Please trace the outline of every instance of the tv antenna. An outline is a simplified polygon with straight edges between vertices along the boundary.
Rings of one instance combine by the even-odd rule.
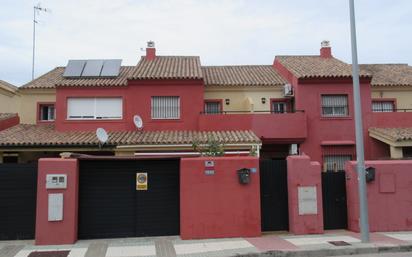
[[[51,10],[46,8],[41,7],[41,4],[39,3],[35,6],[33,6],[33,41],[32,60],[32,80],[34,79],[35,55],[35,47],[36,29],[36,25],[38,22],[36,19],[36,14],[40,15],[40,12],[44,12],[49,13],[51,12]]]

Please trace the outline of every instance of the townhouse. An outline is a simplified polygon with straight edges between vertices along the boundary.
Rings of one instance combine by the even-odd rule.
[[[193,144],[205,149],[212,141],[222,146],[226,156],[256,156],[260,158],[259,172],[260,188],[259,202],[262,231],[289,230],[286,156],[293,154],[303,154],[320,163],[325,174],[342,174],[346,162],[356,158],[351,65],[334,57],[329,42],[322,42],[319,55],[301,56],[276,56],[272,65],[202,66],[198,56],[157,56],[154,44],[150,42],[143,57],[136,66],[120,66],[120,60],[71,60],[67,67],[58,67],[14,91],[18,98],[16,104],[21,123],[0,132],[0,159],[9,170],[13,161],[36,174],[38,158],[59,157],[61,153],[79,159],[78,226],[78,238],[88,238],[157,235],[176,235],[185,228],[178,225],[182,223],[181,159],[199,155]],[[405,64],[383,64],[379,65],[361,65],[360,75],[366,158],[370,160],[409,157],[412,152],[412,120],[409,112],[412,102],[412,68]],[[345,176],[337,180],[324,182],[324,210],[337,209],[337,213],[325,213],[325,229],[347,228],[346,202],[335,203],[336,196],[345,198]],[[144,196],[134,191],[136,170],[144,170],[150,178],[152,191]],[[96,135],[98,127],[108,132],[108,139],[102,143]],[[32,237],[34,232],[33,224],[27,226],[20,237]],[[35,213],[33,208],[24,212],[34,220]],[[14,238],[13,231],[3,237]],[[135,126],[137,116],[141,125]],[[33,177],[27,176],[29,185]]]

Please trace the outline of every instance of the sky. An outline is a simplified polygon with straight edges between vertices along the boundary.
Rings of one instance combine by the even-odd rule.
[[[51,9],[50,13],[39,13],[36,29],[36,55],[35,78],[58,66],[66,66],[68,59],[123,59],[122,65],[135,65],[144,53],[146,42],[150,40],[155,41],[158,55],[196,55],[201,57],[202,65],[261,64],[272,64],[276,55],[292,55],[319,54],[320,42],[328,39],[331,43],[333,55],[346,62],[351,63],[349,16],[349,0],[182,0],[41,0],[41,6]],[[357,25],[359,63],[412,63],[412,0],[355,0]],[[33,7],[40,1],[26,0],[0,0],[0,79],[19,86],[31,81],[33,18]]]

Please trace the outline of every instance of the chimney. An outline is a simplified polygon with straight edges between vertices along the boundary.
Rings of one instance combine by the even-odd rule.
[[[146,55],[146,59],[149,60],[154,60],[156,56],[156,50],[154,41],[149,41],[147,42]]]
[[[330,43],[330,41],[325,40],[321,42],[320,56],[323,58],[332,58],[332,53]]]

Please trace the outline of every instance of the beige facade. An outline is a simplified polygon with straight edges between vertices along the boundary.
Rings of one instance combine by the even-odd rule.
[[[47,103],[56,101],[55,89],[23,89],[19,90],[20,94],[19,109],[20,122],[24,124],[35,124],[37,120],[38,107],[38,103]]]
[[[19,98],[20,98],[19,94],[17,92],[13,92],[9,90],[6,90],[2,88],[0,88],[0,112],[3,113],[17,113],[19,112],[18,107]]]
[[[204,95],[205,100],[210,99],[221,99],[223,104],[223,111],[269,111],[271,110],[270,103],[270,98],[284,98],[282,88],[272,87],[238,87],[235,86],[231,87],[206,87]],[[228,104],[225,103],[225,99],[229,99],[230,103]],[[262,98],[265,98],[266,102],[262,104]]]
[[[387,99],[396,99],[396,108],[399,109],[412,109],[412,87],[373,87],[372,90],[372,99],[386,98]]]

